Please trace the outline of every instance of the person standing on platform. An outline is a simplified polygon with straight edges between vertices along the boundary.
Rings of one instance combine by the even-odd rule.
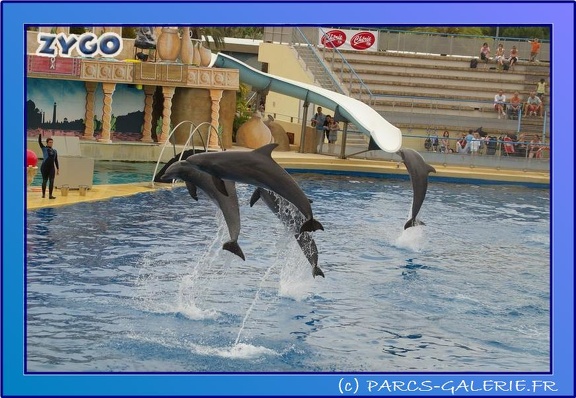
[[[321,153],[325,137],[324,128],[324,124],[326,119],[326,115],[322,113],[322,107],[318,106],[317,111],[313,118],[311,119],[312,125],[315,127],[318,147],[316,152]]]
[[[46,138],[46,146],[42,142],[42,135],[39,133],[38,142],[43,154],[43,161],[41,165],[42,183],[42,198],[45,198],[46,185],[49,184],[49,199],[56,199],[53,194],[55,174],[59,174],[59,167],[57,151],[53,147],[53,138]]]

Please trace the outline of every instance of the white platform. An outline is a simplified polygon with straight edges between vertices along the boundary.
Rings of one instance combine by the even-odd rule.
[[[80,145],[80,141],[78,137],[70,137],[54,136],[54,147],[58,152],[58,158],[60,170],[55,179],[55,186],[59,188],[65,185],[72,189],[77,189],[81,186],[85,186],[91,188],[93,184],[94,164],[94,159],[81,156]]]

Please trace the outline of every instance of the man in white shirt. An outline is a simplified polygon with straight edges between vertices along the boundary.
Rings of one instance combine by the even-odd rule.
[[[501,117],[506,118],[506,114],[505,110],[506,104],[506,97],[503,93],[503,90],[499,90],[498,94],[494,96],[494,108],[495,110],[498,114],[498,119],[501,119]]]

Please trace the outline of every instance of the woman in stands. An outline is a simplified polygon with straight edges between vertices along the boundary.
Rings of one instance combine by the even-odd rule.
[[[508,62],[509,62],[509,70],[513,70],[514,65],[518,62],[518,60],[519,54],[517,49],[516,46],[512,46],[512,48],[510,51]]]
[[[496,51],[494,59],[497,64],[497,68],[498,70],[502,70],[503,69],[503,65],[505,58],[505,52],[504,47],[502,43],[500,43]]]

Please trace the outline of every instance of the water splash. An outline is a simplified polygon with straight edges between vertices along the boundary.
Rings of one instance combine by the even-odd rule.
[[[220,254],[222,243],[226,237],[227,227],[223,216],[221,212],[217,211],[216,215],[217,227],[217,231],[214,237],[207,245],[206,249],[203,254],[198,260],[189,274],[182,276],[179,287],[176,308],[176,312],[181,314],[190,319],[196,320],[207,319],[216,319],[219,315],[219,311],[212,309],[203,309],[198,306],[205,298],[207,294],[207,290],[214,279],[219,277],[223,274],[217,269],[221,262]],[[202,283],[198,283],[201,279]]]
[[[244,317],[234,345],[234,347],[238,345],[242,333],[245,327],[246,322],[248,319],[259,298],[262,287],[268,276],[276,264],[273,263],[267,270],[262,277],[260,284],[252,302],[249,307]]]
[[[427,238],[425,232],[425,226],[419,225],[403,230],[399,236],[394,243],[396,247],[410,250],[416,252],[420,252],[424,250],[426,246],[427,242]]]

